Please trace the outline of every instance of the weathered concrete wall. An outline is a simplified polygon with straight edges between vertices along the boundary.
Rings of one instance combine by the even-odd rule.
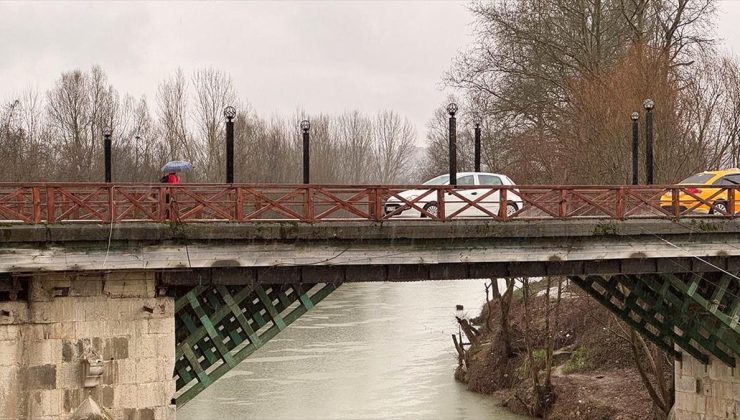
[[[684,353],[682,361],[675,363],[676,402],[675,407],[676,420],[702,420],[737,419],[740,415],[740,369],[729,367],[714,357],[710,357],[710,363],[706,365]]]
[[[308,271],[330,267],[355,267],[360,273],[369,271],[367,267],[394,270],[394,266],[403,267],[398,271],[420,267],[442,267],[441,272],[410,276],[417,279],[643,273],[665,272],[659,265],[666,262],[665,270],[675,270],[678,265],[694,272],[718,269],[740,272],[740,222],[717,217],[693,219],[686,223],[652,219],[619,221],[607,219],[490,221],[486,220],[437,223],[421,220],[401,220],[388,223],[336,221],[305,224],[292,222],[258,223],[198,223],[179,225],[138,222],[108,224],[70,223],[43,225],[9,225],[0,227],[0,273],[22,273],[109,270],[182,270],[239,267],[272,272],[275,267],[297,267]],[[333,281],[355,281],[356,275],[342,275]],[[375,271],[368,278],[379,281]],[[689,255],[703,257],[701,262]]]
[[[73,419],[76,410],[90,397],[114,419],[171,419],[175,417],[175,406],[169,404],[176,391],[173,376],[175,340],[174,331],[174,300],[167,297],[156,297],[154,273],[137,272],[82,275],[51,274],[35,276],[30,282],[28,301],[0,302],[0,320],[0,419],[36,418],[43,419]],[[104,370],[97,387],[83,388],[83,359],[102,357]]]

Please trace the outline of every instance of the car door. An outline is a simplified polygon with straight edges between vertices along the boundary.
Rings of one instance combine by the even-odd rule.
[[[478,174],[479,185],[483,188],[478,190],[478,196],[482,195],[490,191],[490,189],[503,185],[501,178],[497,176],[489,174]],[[492,213],[498,215],[500,203],[500,191],[498,190],[483,198],[482,202],[482,206]]]
[[[445,209],[445,213],[447,217],[455,213],[468,203],[454,194],[448,193],[446,196]],[[469,175],[462,175],[457,177],[457,186],[475,186],[475,176],[471,174]],[[471,189],[456,189],[455,192],[459,195],[467,199],[472,201],[478,193],[477,190]],[[477,209],[469,207],[454,217],[465,217],[474,216],[481,213]]]
[[[730,174],[732,175],[727,175],[714,182],[715,185],[717,185],[736,187],[738,188],[734,189],[735,213],[740,212],[740,174]],[[729,195],[723,192],[721,195],[723,199],[726,197],[729,199]]]

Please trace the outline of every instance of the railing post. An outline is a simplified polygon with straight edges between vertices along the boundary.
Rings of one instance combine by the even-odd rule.
[[[244,217],[244,199],[243,190],[239,187],[234,187],[236,196],[236,204],[235,215],[236,221],[243,221]]]
[[[625,209],[625,205],[624,200],[625,194],[624,187],[619,187],[616,191],[616,203],[615,214],[618,219],[624,219]]]
[[[442,221],[446,220],[445,201],[445,187],[437,187],[437,196],[438,212],[437,217]]]
[[[33,219],[33,223],[41,223],[41,204],[40,191],[40,187],[34,186],[32,189],[32,205]]]
[[[55,192],[54,187],[46,186],[46,213],[47,211],[46,219],[47,223],[52,223],[56,221],[56,213],[54,196]]]
[[[308,186],[304,187],[304,211],[303,215],[304,219],[303,221],[311,222],[315,221],[315,217],[313,197],[313,188]]]
[[[736,196],[740,191],[740,187],[734,186],[728,188],[728,211],[731,218],[734,218],[736,213]]]
[[[159,222],[164,223],[168,219],[169,215],[169,200],[167,200],[168,194],[168,187],[159,187],[159,207],[158,216]]]
[[[675,188],[671,188],[671,204],[673,212],[673,216],[676,218],[679,218],[681,213],[680,208],[680,203],[679,199],[680,189],[673,187]]]
[[[110,185],[108,186],[107,187],[108,198],[109,218],[109,222],[112,223],[115,221],[115,208],[114,195],[113,197],[114,191],[114,186]]]
[[[382,206],[382,202],[383,190],[379,188],[372,188],[370,192],[370,204],[371,216],[374,221],[380,221],[384,215],[384,211]]]
[[[565,218],[567,214],[567,194],[566,190],[562,187],[560,187],[559,194],[559,210],[558,212],[559,218]]]
[[[505,187],[501,187],[499,194],[499,216],[502,221],[508,220],[508,215],[507,190]]]

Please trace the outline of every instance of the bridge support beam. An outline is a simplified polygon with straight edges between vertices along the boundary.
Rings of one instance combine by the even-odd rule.
[[[290,283],[275,285],[259,285],[245,280],[242,285],[215,285],[194,287],[176,300],[176,365],[177,407],[185,404],[305,313],[336,289],[337,285],[330,283]]]
[[[23,287],[4,294],[0,286],[0,418],[32,418],[55,419],[82,418],[84,406],[96,405],[112,418],[142,418],[175,419],[175,406],[170,404],[175,392],[175,383],[172,376],[174,367],[174,298],[158,296],[154,272],[117,272],[111,273],[45,274],[12,280]]]
[[[675,355],[675,420],[702,420],[736,419],[740,411],[740,366],[736,366],[740,350],[740,284],[736,273],[718,272],[599,276],[595,275],[570,277],[574,282],[625,322],[666,351]]]
[[[740,369],[729,367],[714,356],[710,356],[707,365],[689,355],[683,355],[682,360],[675,363],[675,404],[674,409],[677,420],[705,419],[704,420],[736,419],[740,412]]]
[[[688,354],[704,363],[709,363],[710,356],[735,369],[740,350],[740,302],[737,275],[733,273],[714,272],[710,273],[690,273],[598,276],[570,277],[574,282],[626,323],[669,353],[673,353],[678,360],[683,355],[674,348],[679,347]]]

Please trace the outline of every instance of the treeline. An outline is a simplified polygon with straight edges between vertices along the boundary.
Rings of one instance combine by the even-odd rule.
[[[118,92],[108,81],[103,69],[97,65],[87,72],[77,70],[63,73],[52,89],[42,94],[29,89],[18,97],[6,99],[0,109],[0,150],[4,164],[0,166],[0,181],[101,181],[103,177],[103,130],[112,128],[113,152],[113,180],[121,182],[157,182],[161,166],[169,160],[186,159],[194,164],[195,170],[185,175],[188,182],[223,182],[225,178],[225,120],[222,109],[231,104],[239,109],[235,121],[235,177],[237,182],[271,182],[296,183],[302,180],[302,139],[298,122],[307,118],[311,123],[311,181],[323,183],[400,183],[416,181],[412,160],[415,150],[416,133],[409,121],[392,110],[385,110],[371,116],[354,111],[338,115],[309,115],[301,112],[291,116],[263,118],[241,100],[228,74],[212,68],[195,70],[189,78],[181,70],[159,84],[154,105],[150,105],[145,97],[138,99]]]
[[[311,120],[311,181],[326,183],[396,183],[421,181],[448,171],[447,102],[458,102],[458,170],[473,170],[473,123],[481,122],[484,168],[508,174],[520,184],[567,183],[590,184],[624,184],[631,180],[630,113],[641,111],[641,176],[644,180],[644,127],[642,103],[645,98],[654,99],[655,173],[656,183],[673,183],[696,171],[740,165],[740,66],[735,58],[721,55],[712,36],[715,0],[497,0],[472,2],[469,7],[475,19],[475,42],[456,58],[443,80],[457,92],[432,115],[426,130],[427,153],[422,163],[414,162],[416,133],[410,122],[389,109],[370,116],[356,111],[335,115],[261,116],[237,93],[229,75],[216,69],[201,69],[187,75],[182,70],[160,83],[153,102],[120,93],[108,82],[102,67],[63,73],[49,92],[30,92],[0,100],[0,148],[5,164],[0,167],[0,180],[98,181],[102,179],[102,129],[110,125],[114,133],[114,180],[149,182],[159,179],[161,165],[170,159],[188,159],[197,168],[185,178],[192,182],[222,182],[224,178],[224,106],[237,106],[235,171],[237,182],[299,182],[301,178],[301,148],[300,119]]]
[[[640,111],[641,171],[644,166],[644,122],[642,104],[645,97],[654,99],[655,177],[657,183],[671,183],[697,171],[740,165],[740,66],[735,58],[721,55],[712,34],[715,2],[711,0],[498,0],[473,2],[469,8],[475,19],[475,42],[457,57],[443,80],[459,92],[460,165],[464,170],[472,167],[471,147],[473,123],[480,120],[483,130],[483,161],[490,169],[511,175],[518,183],[624,184],[631,180],[631,112]],[[430,123],[427,136],[430,145],[424,167],[428,176],[447,171],[444,103]]]

